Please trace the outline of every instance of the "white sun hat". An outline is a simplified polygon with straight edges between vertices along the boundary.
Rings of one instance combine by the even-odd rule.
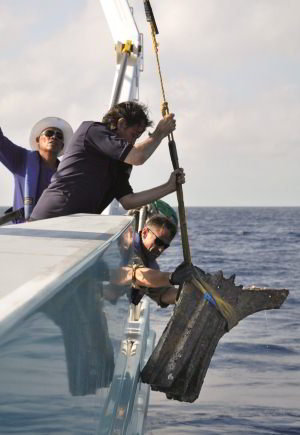
[[[31,131],[29,141],[31,148],[35,151],[38,149],[37,146],[36,138],[40,136],[43,131],[49,128],[56,128],[61,130],[63,134],[64,138],[64,148],[70,140],[73,134],[72,126],[61,118],[57,117],[46,117],[37,122],[33,127]],[[63,148],[62,150],[59,155],[63,155]]]

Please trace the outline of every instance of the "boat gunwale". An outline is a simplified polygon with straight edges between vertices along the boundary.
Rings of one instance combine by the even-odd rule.
[[[88,269],[98,256],[103,254],[113,242],[117,240],[133,223],[135,217],[127,216],[121,217],[128,217],[128,222],[124,226],[105,241],[101,240],[101,245],[94,248],[84,258],[77,261],[61,274],[49,275],[45,279],[44,274],[42,280],[40,279],[42,274],[36,276],[31,280],[20,286],[1,298],[0,311],[0,337],[5,335],[11,329],[16,326],[43,304],[58,293],[61,289],[79,275]],[[83,217],[89,215],[82,215]],[[100,232],[98,234],[105,234]],[[81,233],[84,235],[84,231]]]

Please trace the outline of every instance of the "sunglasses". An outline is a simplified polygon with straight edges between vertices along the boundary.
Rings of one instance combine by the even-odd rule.
[[[159,248],[167,249],[167,248],[171,245],[166,243],[161,239],[148,227],[147,228],[156,238],[154,242],[155,245]]]
[[[40,134],[43,135],[44,135],[49,138],[54,136],[61,140],[63,140],[63,133],[61,131],[57,130],[50,129],[46,129]]]

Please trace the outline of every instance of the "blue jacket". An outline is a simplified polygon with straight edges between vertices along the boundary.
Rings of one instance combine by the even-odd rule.
[[[43,163],[37,151],[30,151],[11,142],[8,138],[3,135],[1,128],[0,129],[0,160],[13,175],[14,177],[14,188],[13,211],[24,207],[25,221],[29,218],[33,208],[37,202],[43,191],[49,184],[52,176],[55,172]],[[18,223],[22,221],[19,219]]]

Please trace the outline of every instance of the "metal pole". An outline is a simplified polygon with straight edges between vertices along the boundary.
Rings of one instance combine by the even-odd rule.
[[[122,55],[123,56],[122,61],[120,65],[120,68],[116,85],[114,94],[112,99],[111,106],[112,107],[118,103],[119,103],[120,94],[121,92],[124,78],[129,54],[128,52],[123,52]]]

